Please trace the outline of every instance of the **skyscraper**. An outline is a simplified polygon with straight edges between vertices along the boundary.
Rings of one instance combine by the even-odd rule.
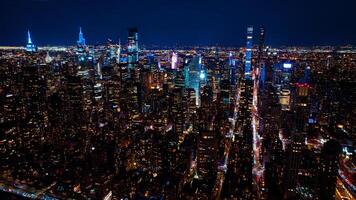
[[[77,48],[77,52],[78,60],[82,62],[85,61],[86,57],[85,53],[86,47],[85,39],[83,35],[81,27],[80,26],[80,30],[78,35]]]
[[[171,64],[171,68],[173,69],[177,69],[178,61],[178,54],[174,52],[172,53]]]
[[[30,36],[30,31],[28,31],[28,41],[26,47],[26,51],[29,52],[35,52],[37,51],[37,47],[32,43],[31,34]]]
[[[116,54],[117,54],[116,57],[116,62],[119,63],[121,62],[121,40],[119,40],[119,42]]]
[[[133,70],[134,64],[138,62],[138,50],[139,52],[138,45],[138,32],[137,28],[129,28],[128,31],[128,45],[127,49],[128,53],[128,68]]]
[[[246,55],[245,60],[246,58],[245,65],[245,79],[251,79],[251,75],[252,57],[253,39],[253,27],[251,26],[250,25],[247,29],[247,38],[246,51]]]
[[[196,98],[196,104],[199,105],[199,104],[200,84],[201,80],[205,79],[206,74],[205,76],[204,70],[202,70],[202,60],[201,56],[195,56],[188,62],[187,62],[184,68],[184,73],[185,87],[188,88],[192,88],[195,90]]]
[[[325,143],[321,151],[320,162],[320,169],[319,180],[320,186],[319,184],[320,199],[327,200],[335,199],[336,177],[338,173],[338,169],[339,167],[338,163],[339,161],[339,157],[341,153],[341,145],[335,140],[333,139]]]
[[[83,35],[81,27],[80,26],[80,30],[77,43],[78,46],[86,46],[85,39]]]

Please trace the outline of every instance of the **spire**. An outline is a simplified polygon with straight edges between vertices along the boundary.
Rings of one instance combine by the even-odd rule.
[[[80,46],[86,46],[85,41],[85,39],[82,32],[82,28],[80,26],[80,31],[79,31],[77,44]]]
[[[31,38],[30,31],[28,29],[28,44],[32,44],[32,39]]]
[[[28,29],[28,31],[27,35],[28,33],[28,38],[26,39],[28,39],[26,47],[26,51],[30,52],[34,52],[38,49],[36,47],[32,42],[30,31]]]

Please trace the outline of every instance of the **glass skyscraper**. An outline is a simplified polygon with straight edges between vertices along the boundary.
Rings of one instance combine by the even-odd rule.
[[[253,27],[251,26],[250,25],[247,29],[247,39],[246,50],[245,73],[245,78],[247,79],[251,79],[251,69],[252,57],[253,39]]]
[[[128,68],[131,69],[133,68],[134,64],[138,62],[138,57],[139,59],[138,52],[139,51],[138,44],[138,32],[137,28],[129,28],[128,31],[128,45],[127,49],[128,53]]]

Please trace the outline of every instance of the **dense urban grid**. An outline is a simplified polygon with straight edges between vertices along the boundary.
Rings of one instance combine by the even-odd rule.
[[[24,47],[0,47],[0,195],[1,199],[177,199],[234,199],[249,200],[255,199],[350,200],[356,198],[356,188],[354,143],[356,136],[356,48],[349,46],[336,47],[284,48],[273,48],[264,44],[265,28],[248,26],[246,34],[246,46],[241,48],[213,47],[177,47],[169,49],[139,48],[138,28],[129,28],[127,41],[117,43],[110,40],[104,45],[87,45],[83,34],[85,30],[80,29],[77,44],[71,47],[36,47],[28,31],[28,44]]]

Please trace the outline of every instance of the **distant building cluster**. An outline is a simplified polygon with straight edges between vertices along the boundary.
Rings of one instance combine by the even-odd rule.
[[[28,31],[28,41],[24,49],[0,48],[0,197],[8,195],[33,199],[189,199],[218,199],[235,200],[263,199],[270,200],[295,199],[310,200],[355,199],[356,194],[354,141],[356,137],[356,53],[346,48],[316,48],[312,49],[292,48],[275,49],[265,45],[265,29],[248,26],[246,36],[246,47],[238,48],[216,47],[205,47],[162,49],[144,49],[139,46],[138,28],[129,28],[126,45],[109,40],[103,45],[89,45],[80,27],[76,46],[64,48],[36,48]]]

